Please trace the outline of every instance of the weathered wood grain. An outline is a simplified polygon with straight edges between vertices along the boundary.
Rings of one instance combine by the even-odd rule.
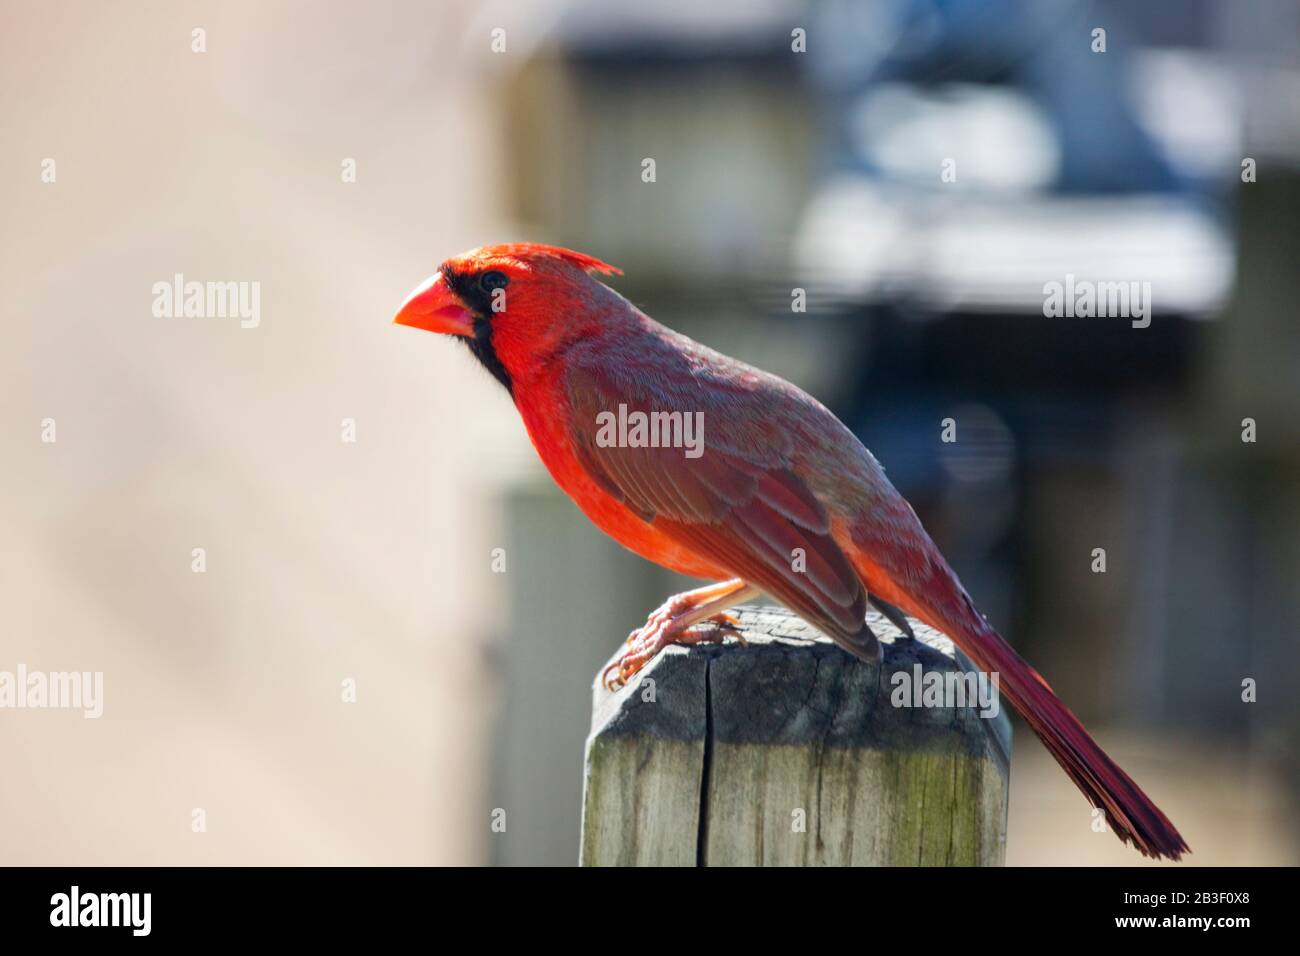
[[[892,706],[890,675],[898,671],[959,672],[969,666],[944,636],[913,621],[917,642],[895,642],[899,631],[874,612],[869,619],[885,650],[881,669],[856,661],[784,608],[745,607],[738,610],[748,647],[738,643],[669,649],[617,694],[595,686],[592,730],[587,745],[581,861],[584,865],[660,864],[665,865],[993,865],[1004,861],[1010,726],[1005,713],[983,719],[971,708]]]

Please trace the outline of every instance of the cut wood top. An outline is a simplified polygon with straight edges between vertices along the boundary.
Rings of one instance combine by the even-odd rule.
[[[710,735],[715,742],[878,749],[963,750],[974,755],[991,751],[1005,769],[1011,729],[1005,707],[993,718],[980,717],[973,707],[898,707],[891,704],[892,675],[901,671],[914,678],[918,664],[922,673],[963,674],[973,669],[945,635],[912,620],[916,641],[901,640],[901,632],[876,611],[867,618],[883,647],[881,668],[855,659],[784,607],[746,606],[735,609],[747,646],[730,636],[724,645],[669,646],[626,687],[611,694],[596,681],[594,688],[592,736],[649,735],[678,740],[701,740]]]

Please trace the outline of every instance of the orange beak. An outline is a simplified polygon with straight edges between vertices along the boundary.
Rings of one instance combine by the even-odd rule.
[[[438,273],[426,280],[410,294],[393,319],[394,323],[437,333],[470,337],[474,336],[474,318],[448,286],[442,274]]]

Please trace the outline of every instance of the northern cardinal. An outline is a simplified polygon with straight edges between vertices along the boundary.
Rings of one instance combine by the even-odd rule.
[[[624,683],[668,644],[715,640],[729,622],[726,609],[761,592],[780,600],[856,657],[878,664],[882,651],[865,618],[869,601],[908,633],[907,614],[950,636],[980,670],[999,674],[1000,688],[1094,807],[1101,807],[1113,832],[1147,856],[1178,859],[1189,848],[1167,818],[1097,744],[1041,677],[985,621],[910,507],[855,435],[818,401],[783,379],[725,356],[659,324],[593,276],[622,273],[598,259],[558,247],[521,243],[483,247],[448,260],[409,296],[393,320],[399,324],[459,337],[510,394],[541,459],[556,482],[598,527],[638,555],[674,571],[717,583],[670,597],[630,639],[611,682]],[[631,422],[637,412],[666,424],[673,412],[704,425],[696,455],[623,428],[612,442],[611,415]]]

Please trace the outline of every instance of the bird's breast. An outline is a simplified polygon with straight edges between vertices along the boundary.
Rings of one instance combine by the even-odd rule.
[[[572,429],[572,410],[560,384],[531,381],[527,389],[516,389],[516,404],[529,436],[541,460],[557,484],[598,528],[641,557],[681,574],[711,580],[722,580],[735,575],[698,556],[641,518],[610,493],[589,473],[576,454]]]

